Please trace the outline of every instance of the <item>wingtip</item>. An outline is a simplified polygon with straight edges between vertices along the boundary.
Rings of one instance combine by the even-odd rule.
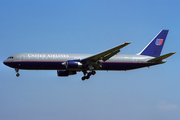
[[[132,42],[126,42],[123,44],[130,44]]]

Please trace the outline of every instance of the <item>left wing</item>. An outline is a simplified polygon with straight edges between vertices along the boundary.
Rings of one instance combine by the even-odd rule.
[[[125,42],[127,43],[124,43],[118,46],[113,48],[100,53],[89,57],[81,60],[82,63],[97,62],[95,61],[101,60],[105,61],[109,59],[113,56],[117,54],[119,51],[120,53],[120,49],[128,45],[129,44],[131,43],[129,42]]]

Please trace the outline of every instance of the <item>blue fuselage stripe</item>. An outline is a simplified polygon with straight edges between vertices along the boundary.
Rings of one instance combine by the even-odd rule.
[[[23,69],[40,70],[51,70],[66,69],[66,68],[62,63],[66,61],[14,61],[12,62],[5,62],[4,64],[8,65],[9,67]],[[135,69],[148,66],[154,65],[156,64],[148,63],[142,63],[126,62],[102,62],[102,67],[98,69],[95,70],[128,70]]]

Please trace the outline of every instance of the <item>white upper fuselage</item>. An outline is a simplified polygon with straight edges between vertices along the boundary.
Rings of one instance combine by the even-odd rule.
[[[3,62],[8,62],[25,61],[35,61],[33,62],[38,61],[59,61],[76,60],[80,60],[88,57],[94,55],[92,54],[62,54],[46,53],[20,53],[22,54],[18,54],[12,55],[13,59],[7,59]],[[114,56],[105,62],[126,62],[143,63],[147,63],[146,60],[147,62],[150,58],[151,59],[155,57],[140,55],[116,55]]]

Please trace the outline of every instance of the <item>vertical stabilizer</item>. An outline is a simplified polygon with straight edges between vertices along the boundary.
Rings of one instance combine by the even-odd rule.
[[[159,32],[148,45],[138,54],[141,55],[145,55],[155,57],[159,57],[161,53],[163,46],[165,42],[166,38],[167,35],[169,30],[162,30],[161,32],[160,30],[160,34]]]

